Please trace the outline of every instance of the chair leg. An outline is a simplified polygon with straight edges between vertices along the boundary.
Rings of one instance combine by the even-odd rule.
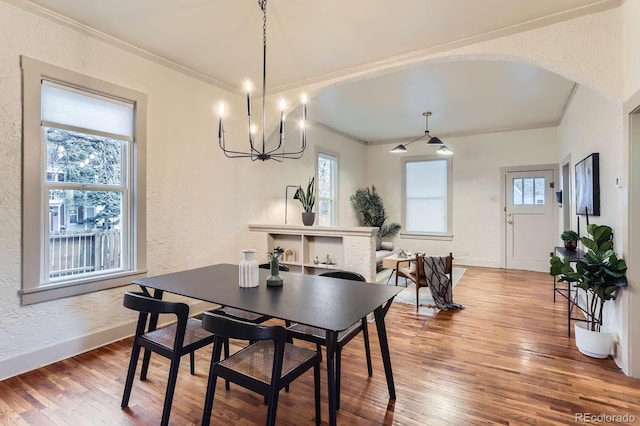
[[[318,344],[320,343],[316,344],[316,350],[320,355],[320,362],[324,361],[323,360],[322,355],[322,348],[320,344]]]
[[[216,375],[212,373],[210,368],[205,399],[205,403],[203,411],[202,426],[208,426],[210,423],[213,404],[217,379]],[[215,362],[212,356],[211,367]]]
[[[372,377],[373,372],[372,371],[372,366],[370,346],[368,330],[368,326],[366,317],[362,319],[363,337],[364,341],[366,358],[368,371],[368,377]]]
[[[337,345],[336,353],[335,357],[336,365],[336,401],[337,401],[336,405],[336,409],[339,410],[340,408],[340,398],[341,376],[341,346]]]
[[[268,398],[268,407],[267,420],[266,422],[267,426],[275,426],[279,393],[279,389],[276,385],[275,381],[279,379],[272,378],[273,381]]]
[[[142,367],[140,376],[140,380],[146,380],[148,368],[150,360],[151,355],[151,351],[147,349],[144,350],[144,351]]]
[[[128,406],[128,404],[132,388],[134,378],[140,351],[140,346],[134,343],[131,354],[130,361],[127,374],[121,407],[123,408]]]
[[[321,425],[321,411],[320,376],[320,368],[319,363],[314,365],[314,381],[315,401],[316,421],[316,425],[319,426]]]
[[[190,354],[190,373],[191,375],[195,375],[195,351],[191,351]]]
[[[416,282],[416,311],[420,310],[419,309],[420,304],[419,301],[419,291],[420,287]]]
[[[229,339],[227,338],[225,338],[223,343],[224,351],[224,355],[225,359],[229,357],[230,348],[229,343]],[[227,378],[227,380],[225,380],[225,389],[228,390],[230,389],[230,382]]]
[[[164,404],[161,423],[162,426],[166,426],[169,422],[169,418],[171,411],[172,402],[179,369],[180,361],[180,356],[174,353],[171,359],[171,363],[170,367]]]

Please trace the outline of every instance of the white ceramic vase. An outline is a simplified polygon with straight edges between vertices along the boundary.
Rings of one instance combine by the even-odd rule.
[[[576,346],[581,353],[590,357],[597,358],[606,358],[610,355],[613,338],[613,334],[606,332],[597,332],[589,330],[586,322],[577,322],[574,324],[575,338]]]
[[[255,250],[252,249],[242,250],[243,257],[239,264],[239,287],[257,287],[259,284],[259,270],[257,261],[255,259]]]

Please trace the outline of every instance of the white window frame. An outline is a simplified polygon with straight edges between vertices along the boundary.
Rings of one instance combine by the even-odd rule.
[[[401,237],[410,239],[453,240],[452,225],[452,197],[453,175],[453,160],[451,156],[431,155],[429,156],[415,156],[402,158],[401,162],[402,186],[402,228],[405,232],[401,232]],[[446,214],[447,226],[447,231],[440,233],[430,233],[410,232],[406,231],[407,197],[407,180],[406,171],[407,163],[416,162],[424,162],[427,161],[446,161],[447,175],[446,177],[447,187],[446,191],[447,195],[447,210]]]
[[[132,280],[146,273],[146,144],[147,98],[146,94],[42,62],[22,55],[21,62],[23,78],[23,198],[22,221],[22,288],[19,292],[23,306],[130,284]],[[122,215],[128,215],[131,230],[127,243],[130,249],[129,265],[126,270],[94,277],[71,277],[67,280],[43,284],[41,277],[42,265],[45,260],[44,239],[48,234],[44,228],[47,223],[44,206],[45,176],[46,150],[42,149],[41,122],[41,85],[42,79],[134,103],[134,135],[130,150],[130,161],[122,163],[128,166],[126,173],[129,180],[127,188],[130,192],[129,205],[123,207]]]
[[[318,209],[321,200],[330,200],[332,208],[330,215],[330,226],[337,226],[338,224],[337,216],[338,208],[338,196],[339,162],[339,157],[337,153],[324,150],[319,150],[316,154],[316,188],[317,196],[316,205]],[[320,159],[326,159],[330,161],[335,161],[335,166],[331,178],[331,197],[320,197],[318,189],[319,187],[319,163]],[[319,217],[316,222],[319,223]],[[317,215],[319,216],[319,210]]]

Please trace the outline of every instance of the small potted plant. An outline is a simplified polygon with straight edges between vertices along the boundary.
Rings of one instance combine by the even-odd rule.
[[[579,238],[577,233],[575,231],[571,230],[566,230],[561,234],[560,238],[564,241],[564,248],[570,251],[575,251],[577,247],[577,242]]]
[[[279,261],[284,251],[280,246],[276,246],[271,252],[268,252],[269,261],[270,265],[270,274],[267,279],[267,287],[273,287],[282,286],[283,280],[279,273]]]
[[[587,231],[591,238],[583,237],[579,240],[588,250],[583,258],[573,262],[567,257],[561,259],[557,256],[553,256],[550,261],[550,274],[554,276],[560,276],[560,281],[571,283],[577,288],[584,290],[586,296],[585,304],[586,322],[575,322],[576,345],[582,354],[598,358],[604,358],[609,356],[613,339],[612,334],[601,332],[600,328],[602,324],[604,303],[615,298],[618,290],[628,285],[625,275],[627,265],[623,259],[619,259],[613,249],[612,232],[611,227],[604,225],[589,224]]]
[[[315,177],[310,177],[306,191],[302,188],[298,189],[297,194],[299,200],[303,208],[302,219],[304,226],[311,226],[315,221],[315,214],[313,210],[315,203]]]

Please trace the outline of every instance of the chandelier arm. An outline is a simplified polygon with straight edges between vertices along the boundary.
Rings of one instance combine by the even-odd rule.
[[[402,144],[406,147],[412,143],[417,141],[427,136],[429,137],[428,132],[429,131],[425,131],[425,134],[418,137],[405,144]]]

